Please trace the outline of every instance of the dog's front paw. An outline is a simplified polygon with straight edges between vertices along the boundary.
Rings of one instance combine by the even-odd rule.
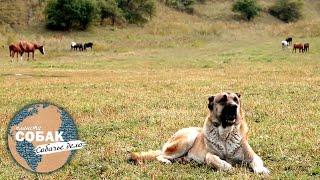
[[[233,169],[232,165],[229,163],[225,161],[223,161],[222,164],[221,168],[220,169],[220,170],[225,171],[232,171]]]
[[[264,174],[269,175],[270,173],[270,172],[266,167],[262,166],[258,167],[254,167],[253,169],[254,173],[259,174]]]

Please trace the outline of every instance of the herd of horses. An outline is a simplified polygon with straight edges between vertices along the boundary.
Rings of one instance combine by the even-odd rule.
[[[9,45],[9,49],[10,57],[14,58],[15,55],[15,53],[18,61],[18,55],[20,55],[22,61],[22,56],[24,53],[28,54],[28,59],[26,60],[29,60],[29,56],[31,52],[32,54],[32,59],[34,59],[34,54],[35,50],[39,50],[41,54],[45,55],[44,44],[44,43],[41,45],[35,43],[31,43],[26,41],[20,41],[19,43],[15,44],[11,44]]]
[[[44,46],[44,42],[42,45],[25,41],[21,41],[18,43],[9,45],[9,49],[10,57],[14,58],[16,54],[17,60],[18,62],[18,56],[20,55],[22,61],[22,57],[25,52],[28,56],[27,60],[29,60],[30,53],[32,53],[32,58],[34,61],[34,54],[36,50],[39,50],[41,54],[45,55]],[[93,43],[91,42],[86,43],[82,44],[82,43],[71,42],[71,50],[78,51],[83,51],[88,49],[89,48],[93,49]],[[295,43],[293,44],[292,53],[297,51],[298,49],[299,53],[305,53],[309,52],[310,47],[309,43]],[[283,49],[288,48],[291,44],[292,46],[293,38],[289,37],[287,38],[281,42],[282,46]]]
[[[305,53],[309,52],[310,45],[308,44],[310,43],[294,43],[293,46],[292,53],[294,52],[296,53],[298,49],[299,53]],[[288,38],[285,39],[287,40],[284,40],[281,42],[282,46],[283,49],[289,47],[292,43],[293,39],[292,37],[288,37]]]
[[[82,43],[71,42],[71,50],[78,51],[76,50],[83,51],[87,49],[87,48],[91,48],[92,51],[93,43],[91,42],[86,43],[82,44]]]
[[[36,50],[39,50],[42,55],[45,55],[44,44],[44,42],[42,45],[25,41],[20,41],[20,42],[15,44],[13,43],[9,45],[9,53],[10,57],[14,58],[16,54],[17,61],[18,61],[19,54],[20,56],[21,61],[24,53],[26,53],[28,56],[27,60],[29,61],[29,57],[31,52],[32,54],[32,58],[34,61],[34,54]],[[93,47],[93,43],[92,42],[84,43],[85,44],[73,42],[71,44],[71,50],[77,51],[76,50],[82,51],[88,49],[86,48],[91,48],[91,51]]]

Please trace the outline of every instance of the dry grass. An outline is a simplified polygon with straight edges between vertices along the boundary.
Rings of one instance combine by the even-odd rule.
[[[261,178],[242,166],[232,173],[214,172],[209,167],[193,163],[185,165],[180,164],[164,165],[157,162],[152,162],[139,166],[126,163],[126,152],[153,149],[159,149],[166,139],[181,127],[201,126],[207,113],[206,103],[209,95],[222,91],[229,90],[242,93],[247,122],[250,127],[250,143],[258,154],[264,159],[266,165],[271,171],[271,177],[275,179],[319,179],[320,153],[319,149],[320,105],[320,71],[319,56],[320,40],[315,36],[318,18],[311,22],[304,20],[295,24],[283,24],[277,21],[267,22],[269,17],[261,17],[254,23],[209,20],[198,16],[192,16],[173,11],[161,6],[157,18],[143,28],[133,27],[113,30],[93,28],[86,32],[73,32],[65,33],[44,31],[35,27],[16,35],[10,33],[2,37],[1,42],[5,45],[9,37],[22,37],[40,42],[46,39],[46,56],[36,55],[37,61],[18,63],[10,63],[6,47],[0,50],[0,130],[1,137],[0,152],[0,179],[34,178],[45,179],[96,179],[100,178],[117,179],[191,179],[208,178],[252,179]],[[70,111],[78,123],[80,139],[88,143],[84,150],[79,150],[70,164],[58,171],[48,175],[37,175],[25,171],[12,160],[6,148],[5,134],[8,121],[17,110],[25,104],[38,100],[52,102],[63,106]],[[282,51],[278,43],[289,34],[294,34],[294,41],[308,41],[311,45],[311,52],[307,54],[292,54],[290,50]],[[69,43],[74,40],[79,41],[92,40],[96,44],[95,51],[81,52],[69,52]],[[306,35],[302,34],[301,27],[305,27]]]

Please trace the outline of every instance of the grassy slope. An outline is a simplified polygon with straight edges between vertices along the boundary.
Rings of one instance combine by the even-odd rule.
[[[306,8],[309,13],[305,15],[305,19],[295,24],[284,24],[264,13],[252,23],[235,21],[229,7],[229,1],[214,1],[197,7],[199,15],[193,16],[173,11],[160,5],[157,13],[157,17],[143,28],[133,27],[112,30],[108,28],[92,28],[87,32],[48,32],[36,26],[15,34],[8,29],[0,38],[2,44],[6,44],[8,40],[24,38],[40,42],[45,40],[47,56],[36,55],[37,61],[20,63],[10,63],[6,47],[0,51],[0,134],[5,134],[7,124],[13,113],[25,103],[40,100],[47,100],[65,106],[77,120],[81,139],[88,143],[87,149],[78,151],[72,162],[61,170],[49,175],[36,175],[25,171],[13,162],[5,148],[0,149],[0,178],[20,178],[18,177],[49,179],[86,178],[84,177],[117,179],[128,178],[215,178],[228,177],[233,179],[258,177],[245,168],[239,168],[233,173],[214,172],[208,167],[195,164],[175,164],[167,166],[154,161],[138,167],[126,162],[126,152],[153,149],[158,149],[170,135],[182,127],[201,126],[207,112],[207,97],[213,93],[228,90],[242,92],[247,121],[250,127],[250,143],[271,170],[273,178],[319,178],[319,131],[320,105],[319,101],[320,67],[319,63],[320,47],[319,14],[315,1],[307,1]],[[288,51],[282,51],[279,42],[288,35],[293,35],[295,41],[309,41],[312,49],[308,55],[292,54]],[[69,52],[69,43],[73,41],[94,41],[96,45],[93,52]],[[6,147],[5,137],[1,136],[1,147]],[[261,2],[269,6],[268,0]],[[16,76],[17,72],[23,76]]]

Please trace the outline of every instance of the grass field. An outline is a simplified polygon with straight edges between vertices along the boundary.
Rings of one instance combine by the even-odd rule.
[[[252,173],[248,168],[240,167],[231,173],[215,172],[207,166],[194,163],[165,165],[155,162],[151,162],[137,166],[128,163],[126,159],[127,152],[157,149],[179,128],[193,126],[202,126],[207,112],[207,96],[227,90],[241,93],[247,122],[250,128],[250,143],[255,151],[260,155],[271,172],[270,177],[274,179],[318,179],[320,175],[320,95],[320,42],[319,19],[310,20],[308,16],[303,21],[293,24],[283,24],[266,15],[260,17],[252,23],[238,22],[232,19],[229,11],[202,11],[204,16],[191,16],[160,6],[158,17],[144,27],[116,28],[92,28],[87,32],[48,32],[35,26],[16,34],[10,32],[0,37],[2,44],[12,39],[25,38],[41,42],[45,39],[46,57],[36,53],[36,61],[10,62],[6,46],[0,50],[0,179],[71,179],[97,179],[101,178],[114,179],[213,179],[225,178],[236,179],[254,179],[263,177]],[[6,146],[5,136],[8,123],[14,112],[27,103],[36,101],[49,101],[63,106],[73,115],[78,126],[80,139],[87,143],[85,149],[78,151],[70,163],[58,171],[47,175],[38,175],[25,171],[12,160]],[[282,51],[280,41],[288,35],[294,35],[294,41],[309,42],[312,46],[309,54],[292,54],[291,49]],[[93,51],[83,52],[71,52],[68,45],[73,41],[93,41],[95,46]],[[213,13],[221,16],[220,20],[206,18],[206,13]],[[219,8],[224,8],[226,4],[220,4]]]

